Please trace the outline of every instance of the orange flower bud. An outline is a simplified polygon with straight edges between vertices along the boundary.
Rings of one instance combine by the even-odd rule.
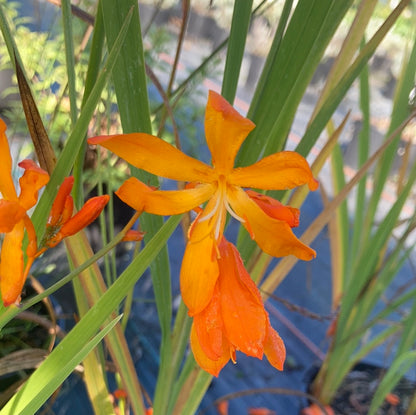
[[[78,212],[70,219],[65,223],[63,225],[59,233],[63,238],[67,236],[73,235],[90,224],[98,217],[105,206],[108,202],[110,197],[108,195],[104,195],[91,198],[86,202],[79,212]]]
[[[126,242],[127,241],[132,241],[136,242],[141,241],[144,237],[145,233],[140,231],[134,230],[133,231],[132,229],[127,232],[126,233],[122,240],[122,241]]]
[[[55,199],[52,205],[48,222],[48,226],[58,226],[65,222],[62,217],[65,210],[66,221],[72,216],[72,206],[71,209],[71,213],[68,215],[69,204],[68,199],[74,183],[74,179],[71,175],[70,177],[65,178],[59,189]],[[72,203],[72,197],[71,200]]]
[[[388,393],[385,398],[385,399],[390,405],[395,406],[399,405],[400,401],[400,397],[397,395],[392,393]]]
[[[65,224],[72,216],[73,215],[74,205],[73,199],[71,195],[68,195],[65,200],[63,211],[61,213],[61,219],[59,223],[61,225]]]
[[[113,396],[117,399],[124,399],[128,396],[125,390],[121,389],[117,389],[113,392]]]
[[[219,415],[228,415],[229,401],[228,403],[227,399],[216,404],[216,409]]]

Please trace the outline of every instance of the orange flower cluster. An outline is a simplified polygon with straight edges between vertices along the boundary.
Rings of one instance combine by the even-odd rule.
[[[12,161],[6,133],[6,125],[0,118],[0,190],[2,197],[0,201],[0,233],[4,234],[0,256],[0,288],[2,300],[5,306],[18,302],[24,284],[33,261],[48,248],[56,245],[65,237],[76,233],[96,219],[110,198],[106,195],[90,199],[72,218],[73,202],[69,194],[72,188],[73,178],[67,178],[62,185],[54,202],[51,211],[46,232],[39,249],[37,245],[37,238],[33,224],[27,213],[37,203],[39,190],[49,182],[49,175],[31,160],[24,160],[17,165],[25,170],[19,180],[20,194],[18,195],[12,179]],[[27,251],[23,253],[23,240],[26,232],[28,239]],[[26,264],[24,259],[26,253]]]
[[[95,137],[88,140],[89,144],[98,144],[117,154],[134,166],[159,176],[189,183],[184,190],[170,191],[155,190],[135,178],[128,178],[116,193],[124,202],[137,210],[159,215],[173,215],[195,210],[199,212],[189,231],[189,237],[182,264],[180,279],[182,298],[194,320],[191,335],[191,345],[195,358],[203,369],[217,376],[222,368],[231,358],[235,363],[237,350],[261,359],[264,353],[277,369],[282,370],[285,354],[284,344],[276,331],[272,329],[257,288],[246,271],[237,250],[223,235],[227,212],[241,223],[264,252],[276,257],[294,255],[303,260],[310,260],[315,257],[315,251],[301,242],[290,229],[299,223],[299,210],[282,205],[270,197],[243,188],[270,190],[288,189],[307,184],[312,191],[319,187],[305,159],[295,152],[284,151],[267,156],[251,166],[235,168],[234,162],[241,145],[249,133],[255,126],[250,120],[242,116],[219,94],[210,90],[205,114],[205,135],[212,158],[212,166],[190,157],[159,138],[148,134],[140,133]]]

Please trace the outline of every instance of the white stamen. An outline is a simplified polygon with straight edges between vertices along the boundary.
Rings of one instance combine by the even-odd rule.
[[[226,209],[230,214],[233,217],[240,222],[243,223],[245,222],[245,220],[239,216],[234,212],[229,204],[227,199],[225,198],[224,202]]]
[[[216,203],[213,209],[207,215],[203,216],[199,219],[199,222],[202,222],[207,220],[214,216],[218,209],[220,204],[221,197],[217,197]]]

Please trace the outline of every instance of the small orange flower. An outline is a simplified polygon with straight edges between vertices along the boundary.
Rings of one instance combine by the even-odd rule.
[[[301,415],[324,415],[324,413],[318,405],[314,404],[313,404],[308,407],[303,409],[302,408]],[[333,409],[329,406],[327,404],[324,408],[327,414],[330,415],[335,415],[335,413]]]
[[[72,196],[70,194],[73,186],[74,180],[72,176],[65,178],[59,189],[51,209],[44,237],[41,244],[43,248],[41,252],[49,248],[56,246],[64,238],[75,234],[93,222],[100,214],[109,200],[109,196],[105,195],[94,197],[88,200],[80,210],[72,217],[74,208]]]
[[[236,361],[236,351],[241,351],[247,355],[262,359],[264,353],[271,364],[278,370],[282,370],[285,358],[285,346],[277,332],[271,327],[268,314],[265,310],[260,294],[257,287],[244,267],[242,260],[235,246],[223,238],[219,246],[219,255],[217,259],[219,274],[211,301],[205,309],[194,316],[193,324],[191,332],[191,345],[194,356],[199,365],[208,372],[216,376],[229,360]]]
[[[26,212],[37,203],[38,192],[49,180],[49,175],[30,160],[25,160],[18,164],[25,170],[19,180],[20,192],[18,197],[12,178],[12,161],[6,133],[6,125],[0,118],[0,191],[2,195],[0,202],[0,232],[5,234],[0,255],[0,287],[3,304],[7,306],[17,301],[20,295],[30,267],[35,257],[37,244],[35,231],[32,223]],[[24,262],[22,247],[26,229],[29,241],[26,253],[27,257],[26,268]]]
[[[113,392],[113,396],[117,399],[126,399],[128,397],[127,392],[123,389],[117,389]]]
[[[224,400],[216,404],[216,409],[218,413],[218,415],[228,415],[229,402],[226,400]]]
[[[393,393],[388,393],[385,398],[386,402],[393,406],[398,406],[400,403],[400,397],[397,395]]]

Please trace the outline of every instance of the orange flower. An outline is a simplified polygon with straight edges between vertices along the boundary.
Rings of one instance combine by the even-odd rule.
[[[285,346],[277,332],[271,327],[268,314],[265,310],[259,291],[246,270],[235,246],[223,238],[218,247],[220,256],[216,259],[218,265],[219,273],[211,300],[205,309],[194,316],[193,324],[191,332],[191,346],[195,359],[202,368],[216,377],[230,359],[235,363],[237,350],[254,357],[262,359],[264,353],[271,364],[278,370],[282,370],[285,357]]]
[[[25,160],[18,164],[25,170],[19,180],[20,192],[18,197],[12,178],[12,162],[7,137],[5,132],[7,128],[4,122],[0,118],[0,191],[2,195],[0,202],[0,233],[5,233],[0,256],[0,287],[3,304],[7,306],[17,301],[20,295],[30,267],[35,257],[37,244],[35,231],[32,223],[26,212],[36,204],[38,197],[38,192],[49,180],[49,175],[30,160]],[[27,233],[29,242],[26,252],[27,256],[26,269],[24,262],[22,247],[25,229]]]
[[[74,234],[96,219],[109,199],[107,195],[89,199],[79,212],[72,217],[73,209],[73,202],[70,194],[73,184],[73,177],[66,178],[60,188],[52,207],[41,249],[37,249],[37,238],[33,224],[26,212],[37,204],[39,190],[49,182],[49,175],[31,160],[24,160],[17,165],[25,170],[19,181],[20,187],[20,193],[18,197],[12,178],[12,161],[7,138],[5,132],[7,127],[0,118],[0,191],[2,195],[0,202],[0,232],[5,234],[3,239],[0,256],[0,287],[1,295],[4,305],[8,306],[18,301],[27,276],[34,259],[50,247],[54,246],[65,237]],[[22,248],[25,231],[28,237],[28,245],[26,251],[27,260],[25,264]]]
[[[88,200],[80,210],[72,217],[74,208],[72,196],[70,194],[73,186],[74,180],[72,176],[65,178],[59,189],[51,209],[44,237],[41,244],[42,248],[38,255],[47,249],[55,246],[64,238],[75,234],[93,222],[99,215],[109,200],[109,196],[105,195],[94,197]]]
[[[242,223],[264,252],[277,257],[293,254],[304,261],[315,257],[315,251],[298,240],[291,230],[294,211],[289,216],[293,217],[288,221],[286,217],[287,211],[283,216],[272,214],[265,207],[265,201],[244,192],[243,187],[250,187],[267,190],[293,188],[307,183],[313,191],[318,186],[305,159],[297,153],[286,151],[269,155],[249,167],[234,168],[234,160],[239,149],[248,134],[255,126],[251,121],[242,116],[223,98],[215,92],[210,91],[206,110],[205,127],[207,143],[212,155],[212,166],[190,157],[157,137],[142,133],[95,137],[88,140],[89,144],[99,144],[115,153],[136,167],[156,175],[193,184],[183,190],[171,191],[154,190],[135,178],[128,179],[116,193],[126,203],[137,210],[159,215],[172,215],[187,212],[206,202],[205,206],[194,222],[183,260],[180,278],[182,296],[191,316],[198,314],[211,302],[219,275],[218,262],[218,246],[222,239],[227,212]]]

